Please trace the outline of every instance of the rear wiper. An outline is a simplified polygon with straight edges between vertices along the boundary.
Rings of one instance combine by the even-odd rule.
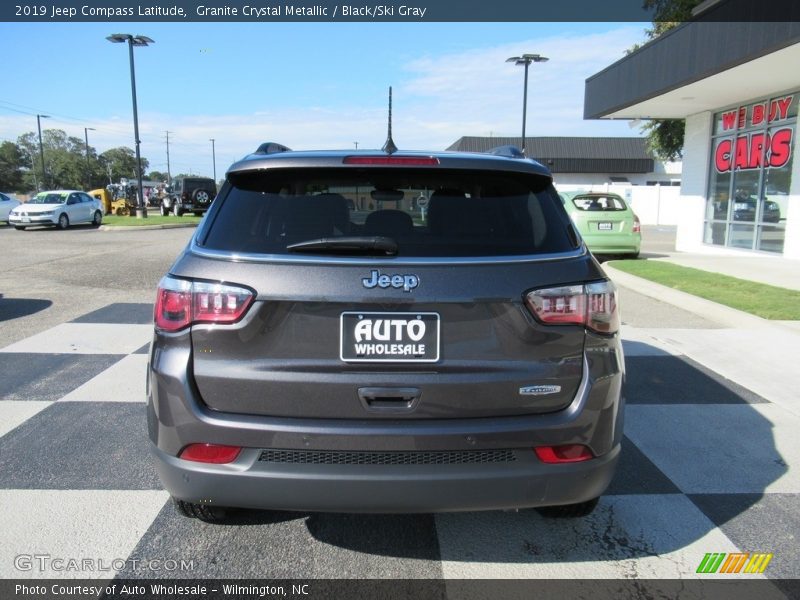
[[[397,255],[398,245],[392,238],[379,236],[352,236],[346,237],[318,238],[297,243],[287,246],[287,251],[294,252],[317,252],[322,251],[327,253],[342,254],[376,254]]]

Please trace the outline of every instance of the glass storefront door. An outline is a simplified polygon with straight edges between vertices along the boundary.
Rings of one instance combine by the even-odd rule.
[[[786,94],[780,96],[719,112],[715,116],[710,175],[705,215],[704,242],[708,244],[780,253],[784,250],[785,223],[791,179],[799,94]]]

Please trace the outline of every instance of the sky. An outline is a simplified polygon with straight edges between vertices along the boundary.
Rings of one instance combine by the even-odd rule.
[[[634,136],[642,133],[627,121],[583,120],[584,80],[624,56],[625,49],[643,40],[648,23],[113,23],[0,23],[4,54],[0,92],[0,143],[36,129],[36,113],[51,115],[41,125],[84,139],[84,128],[89,127],[89,143],[100,152],[120,145],[134,146],[128,46],[108,42],[105,37],[115,32],[145,35],[156,41],[153,45],[135,49],[135,68],[142,157],[148,158],[151,170],[166,171],[166,131],[170,131],[170,163],[172,175],[180,172],[211,176],[213,172],[211,137],[215,139],[217,179],[221,178],[230,164],[269,140],[297,149],[369,148],[380,148],[386,138],[388,86],[393,86],[393,137],[400,150],[443,150],[462,136],[519,136],[521,132],[524,69],[504,60],[521,53],[537,53],[549,57],[549,62],[531,65],[529,73],[527,136]]]

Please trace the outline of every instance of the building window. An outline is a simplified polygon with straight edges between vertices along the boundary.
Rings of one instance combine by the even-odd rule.
[[[722,111],[714,115],[710,174],[705,214],[704,243],[779,253],[783,251],[795,138],[799,93],[782,95]]]

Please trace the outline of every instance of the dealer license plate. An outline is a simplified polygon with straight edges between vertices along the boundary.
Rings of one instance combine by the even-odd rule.
[[[346,362],[405,362],[428,363],[438,361],[440,348],[440,317],[438,313],[422,312],[354,312],[342,312],[340,319],[340,359]]]
[[[612,230],[613,227],[611,222],[599,222],[598,225],[598,230],[603,231],[608,231]]]

